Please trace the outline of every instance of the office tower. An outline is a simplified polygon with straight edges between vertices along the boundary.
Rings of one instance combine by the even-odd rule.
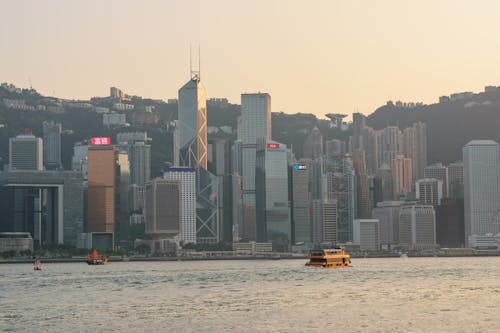
[[[337,200],[337,242],[343,243],[352,241],[352,230],[356,204],[355,187],[355,173],[350,156],[347,155],[327,162],[326,185],[326,191],[325,198],[329,200]]]
[[[274,248],[283,251],[288,250],[292,237],[291,222],[288,193],[288,174],[287,151],[286,146],[280,143],[260,138],[257,142],[256,161],[255,189],[256,201],[256,214],[257,220],[256,227],[256,240],[260,242],[272,242]]]
[[[436,247],[435,220],[435,213],[433,205],[427,205],[409,204],[400,207],[399,218],[399,241],[402,248],[406,250],[418,250],[433,249]]]
[[[417,180],[415,188],[416,188],[416,197],[417,201],[421,204],[426,204],[435,206],[440,205],[443,197],[443,185],[442,181],[437,179],[431,178],[426,178]]]
[[[357,206],[356,213],[356,217],[360,219],[367,219],[371,218],[371,206],[369,198],[368,178],[366,170],[365,154],[364,150],[354,150],[352,153],[352,157],[353,165],[355,173],[356,193],[356,200]]]
[[[389,201],[393,200],[393,184],[392,171],[390,167],[384,162],[380,167],[375,175],[373,180],[374,184],[374,204],[375,206],[378,202]]]
[[[225,139],[213,139],[209,141],[208,167],[210,172],[217,178],[218,187],[218,192],[219,228],[220,234],[219,238],[227,242],[232,242],[233,224],[233,212],[232,179],[231,166],[232,158],[230,141]]]
[[[456,162],[454,163],[450,163],[447,168],[448,170],[448,180],[449,184],[448,189],[450,198],[459,198],[464,199],[464,166],[462,162]]]
[[[379,220],[375,219],[355,219],[353,225],[353,243],[360,246],[360,250],[379,251],[381,247],[380,237]]]
[[[405,202],[399,201],[385,201],[377,203],[377,207],[373,208],[372,213],[372,218],[379,220],[380,240],[381,245],[383,249],[391,249],[399,243],[399,215],[400,207]]]
[[[61,124],[57,123],[44,121],[43,124],[43,149],[44,165],[47,170],[59,169],[62,167],[61,158]]]
[[[252,94],[241,94],[241,143],[242,165],[241,163],[242,189],[243,231],[243,238],[251,240],[256,238],[256,215],[255,207],[256,203],[255,192],[255,179],[256,167],[255,163],[256,157],[256,147],[257,139],[261,138],[267,140],[271,140],[272,135],[271,128],[271,98],[269,94],[265,93],[256,93]]]
[[[321,132],[316,125],[310,132],[305,141],[303,148],[303,157],[313,159],[318,158],[323,156],[323,136]]]
[[[365,148],[365,144],[363,135],[366,127],[366,116],[360,113],[353,113],[352,137],[352,150],[364,150]]]
[[[424,178],[432,178],[440,180],[442,183],[442,187],[443,197],[449,197],[449,191],[448,193],[449,183],[448,168],[441,163],[436,163],[425,167],[424,170]]]
[[[136,184],[132,184],[130,185],[129,186],[129,208],[131,212],[142,212],[144,205],[145,192],[145,188]]]
[[[180,229],[181,211],[181,198],[179,181],[159,178],[156,178],[146,183],[146,194],[145,219],[146,225],[145,232],[155,238],[171,238],[179,234]]]
[[[311,207],[311,193],[312,179],[311,175],[312,163],[312,159],[302,159],[297,163],[293,163],[291,172],[292,177],[292,214],[293,236],[293,242],[305,242],[309,243],[312,239],[311,220],[310,205]]]
[[[333,139],[325,142],[325,153],[327,161],[329,161],[333,159],[343,155],[345,151],[345,146],[344,142],[341,141],[336,139]]]
[[[402,150],[401,147],[401,132],[398,127],[393,126],[389,126],[380,131],[377,132],[377,158],[379,166],[383,163],[391,164],[392,160],[396,158],[396,156],[400,155]]]
[[[43,148],[42,139],[38,138],[31,134],[21,134],[13,138],[9,138],[9,168],[11,171],[16,170],[36,170],[40,171],[43,170]]]
[[[117,152],[114,146],[108,145],[93,145],[88,147],[88,204],[87,233],[97,232],[114,234],[115,230],[116,176],[117,178]]]
[[[414,179],[419,179],[424,177],[424,169],[427,165],[427,129],[426,124],[421,122],[417,122],[412,125],[415,134],[416,146],[416,153],[412,156],[406,156],[412,159],[412,171]]]
[[[178,181],[180,188],[180,229],[179,240],[186,244],[189,243],[196,243],[197,239],[197,235],[196,230],[197,226],[196,219],[196,171],[194,168],[184,167],[173,167],[163,170],[163,179]]]
[[[405,196],[406,194],[411,192],[412,188],[412,161],[410,158],[406,158],[401,155],[397,155],[395,159],[392,160],[392,164],[393,188],[393,198],[397,198],[401,195]]]
[[[151,179],[151,146],[142,141],[137,141],[139,142],[135,142],[128,147],[130,162],[131,183],[136,184],[140,186],[145,186],[146,182]]]
[[[365,151],[366,157],[366,163],[367,173],[371,175],[376,173],[379,165],[378,162],[378,156],[377,131],[370,127],[365,127],[363,133],[362,140],[363,138],[363,146]]]
[[[129,204],[130,170],[130,166],[128,153],[123,150],[119,150],[117,157],[117,161],[119,168],[117,183],[117,212],[118,216],[116,228],[116,240],[126,247],[129,237],[129,216],[131,211]]]
[[[325,200],[317,199],[311,201],[312,240],[315,245],[318,245],[323,242],[328,242],[333,244],[337,244],[337,200]]]
[[[465,220],[465,241],[468,247],[488,246],[488,235],[497,235],[500,231],[500,146],[495,141],[489,140],[474,140],[463,146],[464,184]],[[492,241],[492,245],[496,244]]]
[[[72,167],[72,171],[80,171],[82,175],[84,180],[88,180],[88,160],[87,156],[88,152],[88,146],[87,142],[76,142],[73,148]]]
[[[200,81],[199,73],[191,73],[191,79],[179,90],[178,94],[179,98],[178,103],[178,137],[177,148],[179,152],[179,162],[181,166],[195,167],[197,165],[207,169],[207,136],[206,97],[206,92],[204,87]]]
[[[436,213],[436,240],[440,247],[458,248],[464,246],[464,204],[463,199],[457,198],[458,199],[444,198],[439,206],[435,207]]]

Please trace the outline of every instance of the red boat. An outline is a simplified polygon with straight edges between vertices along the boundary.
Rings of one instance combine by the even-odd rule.
[[[90,265],[102,265],[106,264],[108,259],[106,255],[99,255],[97,250],[95,248],[92,253],[93,254],[87,254],[86,259],[87,264]]]

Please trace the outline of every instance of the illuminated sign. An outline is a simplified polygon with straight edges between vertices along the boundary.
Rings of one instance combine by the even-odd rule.
[[[293,169],[296,171],[301,170],[307,170],[307,166],[305,165],[299,164],[297,163],[293,165]]]
[[[108,145],[112,142],[111,141],[110,137],[92,137],[91,140],[91,144],[94,145]]]
[[[276,143],[268,143],[267,145],[267,149],[278,149],[280,148],[280,144]]]

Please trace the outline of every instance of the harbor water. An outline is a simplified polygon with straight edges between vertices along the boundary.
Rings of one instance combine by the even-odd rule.
[[[34,271],[31,264],[0,264],[0,332],[348,332],[500,332],[500,257],[471,257],[467,258],[409,258],[353,259],[352,268],[327,269],[304,267],[305,260],[240,260],[157,262],[115,262],[102,266],[89,266],[84,263],[64,263],[44,264],[42,271]]]

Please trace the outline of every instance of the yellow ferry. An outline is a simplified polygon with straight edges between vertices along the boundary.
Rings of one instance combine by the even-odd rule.
[[[344,267],[349,266],[351,262],[349,253],[343,248],[341,247],[339,248],[312,250],[308,257],[309,261],[304,265],[309,266],[329,268]]]

